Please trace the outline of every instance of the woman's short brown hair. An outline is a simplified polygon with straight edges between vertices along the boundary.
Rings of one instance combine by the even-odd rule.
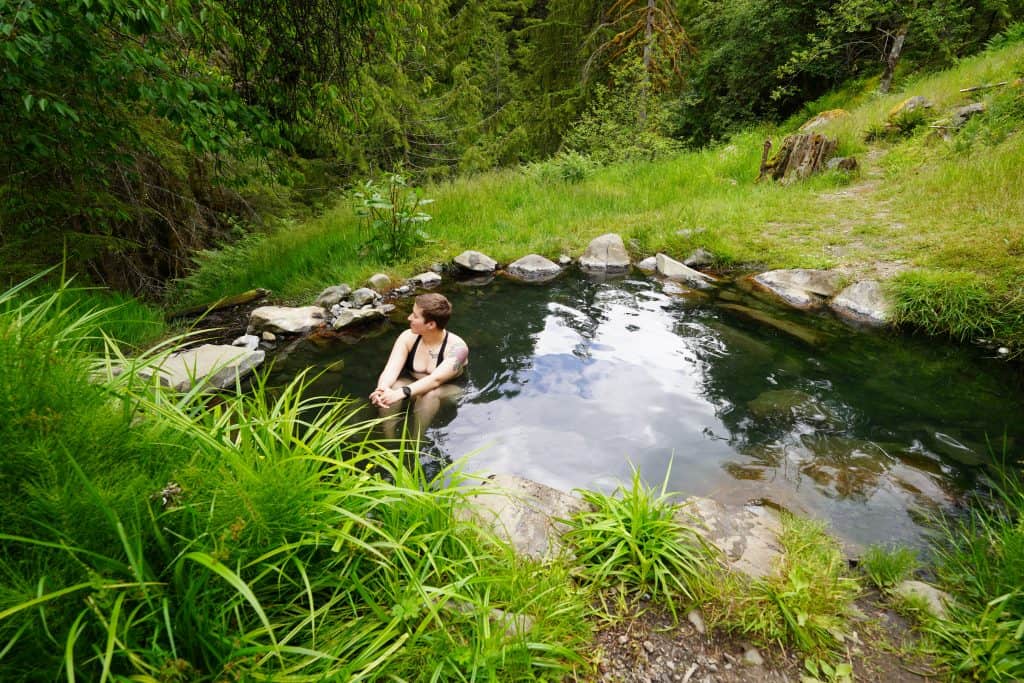
[[[416,297],[415,301],[415,305],[419,307],[425,321],[435,323],[438,329],[445,329],[450,319],[452,312],[452,306],[448,299],[442,295],[437,293],[426,293]]]

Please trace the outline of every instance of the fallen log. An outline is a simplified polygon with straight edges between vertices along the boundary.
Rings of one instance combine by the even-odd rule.
[[[229,307],[246,304],[262,299],[271,294],[269,290],[258,288],[240,294],[221,298],[209,304],[196,306],[172,312],[166,315],[166,320],[194,317]]]

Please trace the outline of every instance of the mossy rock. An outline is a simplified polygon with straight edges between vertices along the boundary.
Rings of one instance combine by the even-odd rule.
[[[748,403],[749,410],[756,419],[768,422],[787,425],[800,421],[814,424],[825,428],[838,429],[842,428],[842,422],[837,415],[812,395],[797,389],[767,390]]]

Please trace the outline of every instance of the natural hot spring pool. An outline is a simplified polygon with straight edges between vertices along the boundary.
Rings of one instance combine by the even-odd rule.
[[[973,485],[988,455],[987,438],[999,447],[1004,435],[1015,445],[1024,437],[1024,392],[1004,364],[984,358],[979,351],[919,338],[857,331],[827,317],[790,313],[734,288],[724,288],[711,299],[665,293],[658,281],[630,278],[601,282],[568,276],[545,286],[528,286],[499,280],[485,287],[453,286],[444,291],[456,308],[452,326],[472,346],[467,389],[457,406],[445,406],[426,435],[435,448],[456,459],[467,456],[466,470],[517,474],[566,490],[576,487],[610,490],[628,478],[634,464],[650,484],[661,485],[671,461],[670,490],[737,503],[758,499],[830,521],[835,533],[855,543],[919,542],[921,515],[948,504]],[[325,373],[312,386],[313,393],[368,395],[412,304],[406,299],[380,334],[353,344],[339,342],[320,347],[304,341],[275,364],[275,378],[283,379],[310,365],[317,371],[343,360],[343,370]]]

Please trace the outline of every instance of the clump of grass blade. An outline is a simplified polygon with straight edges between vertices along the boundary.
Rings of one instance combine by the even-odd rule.
[[[600,586],[620,586],[629,591],[649,592],[654,600],[664,603],[675,618],[678,601],[695,602],[709,591],[711,573],[715,565],[714,557],[708,545],[696,531],[680,522],[676,515],[677,507],[666,492],[667,476],[660,491],[654,491],[643,484],[638,470],[634,469],[630,489],[620,486],[613,495],[581,490],[582,497],[593,508],[570,519],[565,539],[574,549],[581,567],[580,574],[593,584]]]
[[[849,604],[859,592],[857,580],[846,575],[846,563],[838,544],[826,532],[824,523],[784,515],[780,543],[783,549],[783,558],[777,570],[770,576],[750,582],[731,575],[720,585],[717,603],[720,613],[714,616],[713,622],[752,638],[763,644],[794,645],[803,653],[817,657],[827,657],[834,653],[845,638],[846,616]]]
[[[886,590],[894,586],[911,575],[919,565],[916,551],[908,548],[896,548],[888,549],[882,546],[874,545],[869,547],[861,559],[860,566],[866,577],[880,590]]]

